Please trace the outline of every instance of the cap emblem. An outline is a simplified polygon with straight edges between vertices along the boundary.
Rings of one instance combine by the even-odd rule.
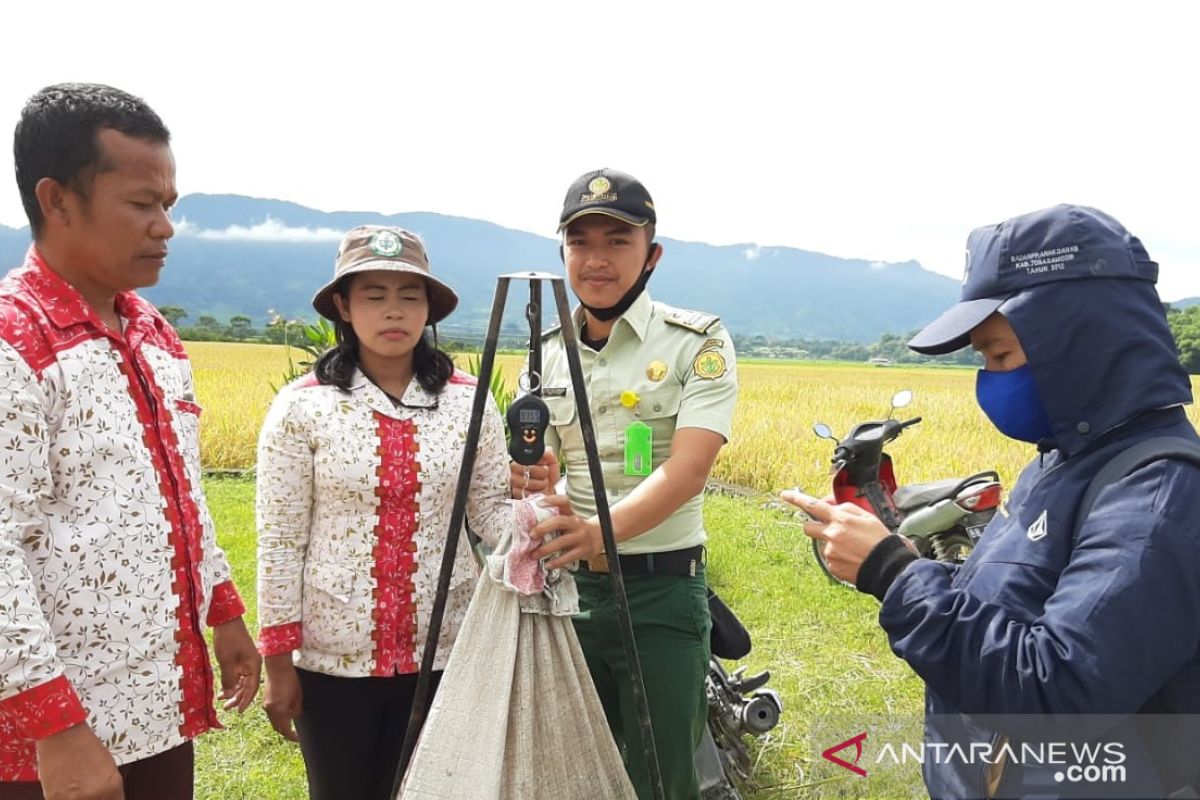
[[[618,195],[612,192],[612,185],[609,179],[602,176],[598,176],[590,181],[587,187],[588,192],[580,196],[579,203],[595,203],[599,202],[612,203],[617,201]]]
[[[594,195],[601,195],[607,193],[611,187],[611,182],[606,178],[601,176],[593,179],[588,185],[588,191]]]
[[[403,248],[402,240],[394,232],[385,230],[375,233],[372,237],[369,244],[372,251],[379,256],[389,258],[397,256],[400,254]]]

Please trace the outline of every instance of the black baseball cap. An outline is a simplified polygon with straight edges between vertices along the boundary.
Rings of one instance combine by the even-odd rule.
[[[565,197],[558,227],[560,231],[577,218],[590,214],[602,214],[621,220],[638,227],[651,223],[656,224],[656,214],[651,196],[642,184],[634,177],[616,170],[605,168],[584,173],[572,183]]]
[[[1052,282],[1096,278],[1134,279],[1156,283],[1159,265],[1151,259],[1141,242],[1112,217],[1097,209],[1076,205],[1061,204],[973,230],[967,241],[965,271],[960,302],[929,324],[907,344],[919,353],[938,355],[953,352],[970,344],[970,331],[1003,306],[1005,302],[1028,288]]]

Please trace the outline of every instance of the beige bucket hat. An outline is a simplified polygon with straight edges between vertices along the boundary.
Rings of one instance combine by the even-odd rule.
[[[324,317],[337,323],[341,319],[332,299],[335,287],[343,277],[356,273],[377,270],[407,272],[419,275],[425,279],[428,288],[429,304],[429,324],[437,323],[450,314],[458,304],[457,294],[449,286],[432,275],[428,258],[423,243],[416,234],[396,226],[363,225],[356,227],[347,233],[341,242],[336,260],[333,279],[318,291],[312,301],[313,308]]]

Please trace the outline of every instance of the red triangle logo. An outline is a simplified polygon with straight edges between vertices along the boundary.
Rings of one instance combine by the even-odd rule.
[[[864,732],[858,735],[825,750],[821,754],[823,758],[863,777],[867,777],[867,772],[856,765],[863,753],[863,743],[868,734]],[[856,750],[853,762],[848,762],[833,754],[847,748],[853,744]]]

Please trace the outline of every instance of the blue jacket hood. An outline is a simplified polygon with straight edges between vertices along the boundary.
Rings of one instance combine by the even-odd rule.
[[[1057,449],[1068,455],[1078,452],[1102,435],[1148,410],[1192,402],[1190,381],[1179,361],[1165,313],[1153,284],[1146,280],[1118,279],[1092,279],[1053,282],[1027,288],[1006,301],[999,310],[1008,318],[1026,354],[1039,394],[1054,429],[1051,439],[1038,444],[1042,450]]]

